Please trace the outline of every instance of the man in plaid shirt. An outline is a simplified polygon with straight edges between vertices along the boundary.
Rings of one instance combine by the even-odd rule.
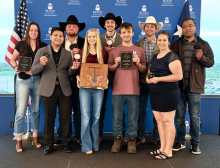
[[[163,22],[156,23],[156,19],[152,16],[147,17],[147,18],[145,22],[139,22],[139,27],[145,32],[146,36],[138,41],[137,41],[135,45],[144,49],[145,53],[146,63],[146,69],[147,67],[146,73],[140,73],[140,85],[141,91],[140,89],[139,106],[138,129],[138,136],[136,142],[136,144],[144,143],[146,138],[146,114],[147,104],[149,93],[149,85],[146,81],[146,77],[152,56],[159,53],[160,52],[158,47],[156,43],[156,37],[155,33],[161,30],[163,26]],[[156,144],[160,146],[160,142],[159,135],[155,118],[153,117],[154,128],[153,131],[153,136]]]

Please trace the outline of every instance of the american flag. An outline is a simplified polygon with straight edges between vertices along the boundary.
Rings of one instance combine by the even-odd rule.
[[[22,40],[24,38],[29,19],[28,18],[26,2],[26,0],[22,0],[20,6],[17,16],[15,25],[10,39],[9,45],[8,45],[5,57],[6,62],[10,64],[10,60],[14,51],[15,46],[17,42]]]

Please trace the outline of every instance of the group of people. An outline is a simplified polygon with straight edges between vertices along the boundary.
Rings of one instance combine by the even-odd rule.
[[[200,154],[199,142],[200,124],[200,107],[201,95],[204,91],[205,77],[205,68],[213,66],[214,62],[214,56],[211,48],[208,43],[195,34],[196,24],[194,20],[190,18],[185,19],[182,24],[182,37],[170,45],[170,34],[166,31],[160,31],[163,26],[162,22],[157,23],[153,16],[148,16],[145,22],[139,22],[139,26],[147,36],[133,44],[132,39],[134,32],[133,24],[127,22],[123,23],[120,16],[115,17],[114,13],[107,13],[105,17],[99,17],[99,25],[107,32],[101,36],[96,29],[88,29],[85,39],[77,34],[85,28],[85,23],[79,23],[75,15],[70,15],[65,22],[59,22],[60,27],[53,27],[50,36],[51,44],[47,45],[40,40],[40,29],[37,23],[31,22],[27,27],[25,39],[17,43],[11,61],[17,74],[16,85],[16,110],[14,134],[17,138],[16,152],[23,152],[22,139],[24,128],[24,118],[29,95],[31,95],[32,121],[31,127],[33,132],[32,143],[36,148],[42,147],[38,140],[38,133],[40,112],[39,107],[42,96],[45,116],[44,131],[45,140],[47,145],[44,151],[46,155],[53,153],[55,146],[63,146],[65,152],[72,152],[71,140],[72,136],[71,111],[74,111],[73,120],[74,118],[75,136],[76,142],[82,146],[82,152],[89,154],[99,150],[103,135],[103,122],[105,117],[107,96],[109,87],[112,87],[112,108],[113,120],[112,124],[114,140],[111,152],[120,152],[122,145],[127,145],[127,153],[137,153],[136,146],[146,141],[146,111],[149,94],[154,118],[153,138],[159,149],[148,153],[158,159],[167,159],[173,156],[171,152],[186,148],[185,137],[185,121],[186,107],[188,103],[190,120],[191,150],[193,154]],[[103,89],[80,88],[80,63],[108,64],[108,87]],[[20,56],[32,57],[33,63],[30,72],[22,72],[18,71],[16,60]],[[133,68],[127,69],[121,68],[120,52],[133,52]],[[54,128],[57,106],[59,111],[59,118],[58,139],[54,141]],[[128,127],[125,131],[125,118],[124,107],[127,103]],[[74,55],[81,56],[80,61],[75,61]],[[91,97],[92,99],[92,117],[90,117]],[[109,40],[113,42],[112,46],[106,45]],[[174,121],[175,121],[177,130],[175,128]],[[158,36],[154,35],[159,32]],[[119,33],[115,30],[119,29]]]

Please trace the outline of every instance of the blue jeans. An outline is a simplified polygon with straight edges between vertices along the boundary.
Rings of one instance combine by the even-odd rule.
[[[82,152],[86,152],[94,150],[99,150],[98,140],[99,128],[99,123],[100,111],[102,106],[104,93],[104,90],[82,88],[79,89],[80,104],[81,114],[81,134],[82,148]],[[93,101],[92,106],[92,113],[91,130],[91,134],[90,131],[90,112],[91,106],[90,108],[91,99],[91,97]]]
[[[138,130],[137,135],[138,133],[138,138],[142,139],[142,140],[146,139],[146,112],[148,99],[149,93],[149,86],[148,84],[140,83],[140,91],[139,104],[139,108],[138,125]],[[155,141],[159,140],[159,131],[158,133],[157,123],[154,116],[153,117],[153,122],[154,126],[153,131],[153,137]]]
[[[24,133],[24,127],[25,117],[27,106],[29,99],[29,95],[31,95],[31,108],[32,112],[31,119],[31,131],[36,132],[38,132],[40,115],[40,110],[39,106],[40,106],[41,97],[39,94],[39,90],[40,78],[37,74],[36,76],[32,76],[28,79],[25,80],[21,79],[17,76],[16,83],[16,112],[14,128],[14,136],[22,136]]]
[[[124,107],[126,103],[127,105],[128,125],[127,132],[126,130],[125,136],[125,140],[128,141],[129,137],[137,137],[137,127],[139,108],[139,96],[137,95],[112,95],[112,103],[113,121],[113,136],[120,136],[124,135],[122,133],[124,128],[123,127],[123,121]]]
[[[186,132],[185,125],[186,103],[188,102],[188,106],[190,119],[190,129],[191,143],[195,144],[199,144],[200,125],[200,110],[201,94],[199,93],[194,93],[190,92],[190,88],[186,88],[185,90],[181,90],[181,96],[176,113],[175,121],[176,123],[177,132],[176,137],[176,141],[180,142],[181,143],[185,143],[185,136]]]

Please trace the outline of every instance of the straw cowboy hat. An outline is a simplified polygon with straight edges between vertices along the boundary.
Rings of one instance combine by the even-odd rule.
[[[65,29],[66,25],[69,24],[74,24],[78,25],[79,29],[79,31],[82,31],[85,27],[85,23],[78,23],[78,20],[75,15],[70,15],[67,19],[67,21],[65,22],[59,22],[59,26]]]
[[[151,24],[155,24],[157,28],[156,32],[157,32],[161,30],[163,26],[163,22],[160,22],[156,23],[156,19],[152,16],[151,16],[147,17],[147,18],[145,22],[139,22],[139,27],[143,30],[144,30],[144,26],[148,23]]]
[[[105,26],[104,28],[105,22],[105,21],[110,19],[115,21],[115,22],[117,26],[116,25],[115,30],[119,28],[122,22],[122,18],[120,16],[114,17],[116,16],[112,13],[107,13],[105,17],[99,17],[99,23],[102,28],[106,30]]]

